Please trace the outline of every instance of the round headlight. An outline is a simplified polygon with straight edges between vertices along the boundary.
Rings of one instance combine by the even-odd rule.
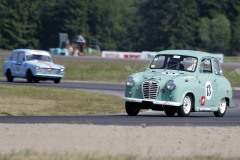
[[[174,81],[175,80],[169,80],[166,84],[167,89],[170,90],[174,90],[176,86],[176,85]]]
[[[136,83],[135,82],[133,78],[134,77],[128,77],[126,84],[126,85],[131,87],[132,86]]]

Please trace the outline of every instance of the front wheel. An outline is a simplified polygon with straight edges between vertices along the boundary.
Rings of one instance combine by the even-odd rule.
[[[32,83],[34,81],[34,77],[31,70],[29,69],[28,69],[26,74],[26,78],[28,83]]]
[[[129,116],[134,116],[138,115],[138,114],[140,111],[140,109],[137,105],[137,104],[129,102],[125,102],[125,107],[126,111]]]
[[[61,78],[57,78],[59,79],[54,79],[54,83],[58,84],[59,82],[60,84]]]
[[[191,110],[193,107],[193,99],[191,95],[186,95],[184,98],[183,103],[178,109],[177,114],[178,112],[178,116],[183,117],[185,117],[189,115],[191,111]]]
[[[173,117],[175,115],[176,111],[176,109],[172,108],[166,108],[164,111],[167,116],[169,117]]]
[[[217,117],[223,117],[225,115],[227,108],[227,102],[225,98],[221,99],[219,106],[218,111],[214,112],[214,115]]]

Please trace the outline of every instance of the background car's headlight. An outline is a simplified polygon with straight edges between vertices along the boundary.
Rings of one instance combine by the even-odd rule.
[[[36,72],[39,72],[40,68],[39,66],[36,66],[35,70],[36,68]]]
[[[176,85],[174,81],[175,80],[169,80],[166,84],[167,89],[170,90],[174,90],[176,86]]]
[[[128,77],[126,84],[126,85],[131,87],[132,86],[136,83],[135,82],[133,78],[134,77]]]

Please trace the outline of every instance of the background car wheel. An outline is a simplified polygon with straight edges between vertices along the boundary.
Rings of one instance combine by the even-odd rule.
[[[35,83],[39,83],[39,79],[37,78],[35,78],[34,81]]]
[[[27,82],[32,83],[34,79],[34,77],[31,70],[29,69],[28,68],[26,76],[27,80]]]
[[[59,79],[54,79],[54,83],[60,83],[61,79],[62,78],[57,78]]]
[[[140,112],[140,108],[138,107],[136,103],[126,102],[125,103],[125,107],[126,111],[129,116],[135,116]]]
[[[214,112],[214,115],[217,117],[223,117],[225,115],[227,108],[227,102],[225,98],[221,99],[219,106],[218,111]]]
[[[191,95],[186,95],[184,98],[183,103],[179,108],[177,112],[178,114],[178,116],[183,117],[188,116],[190,113],[192,109],[193,103],[193,99]]]
[[[169,117],[173,117],[175,115],[176,111],[176,109],[174,108],[166,108],[164,111],[167,116]]]
[[[11,70],[8,70],[6,74],[7,81],[9,82],[13,82],[14,78],[12,75]]]

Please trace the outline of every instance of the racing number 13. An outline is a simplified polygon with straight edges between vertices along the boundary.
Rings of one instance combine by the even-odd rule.
[[[210,100],[212,96],[213,92],[213,90],[211,89],[213,89],[211,84],[208,80],[205,85],[205,95],[208,101],[209,100]]]
[[[206,94],[207,97],[211,96],[211,85],[207,85],[206,87],[207,95]]]

